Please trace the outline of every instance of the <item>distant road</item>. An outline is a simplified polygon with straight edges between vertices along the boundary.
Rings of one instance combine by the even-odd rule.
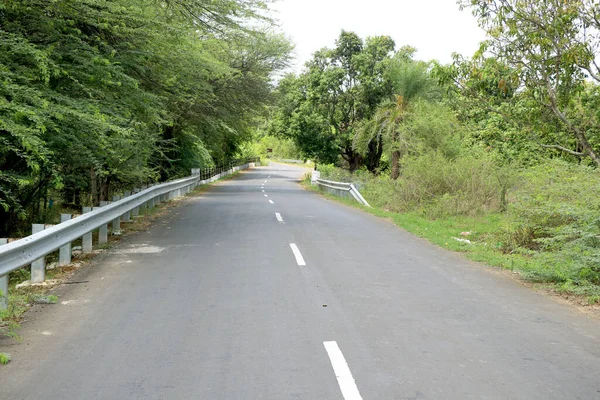
[[[84,283],[63,286],[58,305],[34,307],[23,326],[21,344],[0,340],[0,350],[13,354],[13,361],[0,369],[0,399],[204,399],[209,400],[300,399],[313,400],[478,399],[600,399],[600,322],[559,303],[411,235],[385,221],[304,190],[296,182],[306,170],[280,163],[243,173],[239,178],[217,184],[201,197],[189,199],[145,232],[127,239],[95,260],[96,265],[76,278]]]

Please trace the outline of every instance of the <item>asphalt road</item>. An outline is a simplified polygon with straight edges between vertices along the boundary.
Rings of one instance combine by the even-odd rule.
[[[236,179],[220,183],[200,197],[185,200],[149,230],[125,240],[75,277],[90,282],[63,286],[58,304],[33,307],[22,327],[23,342],[15,345],[5,339],[0,342],[0,351],[11,351],[14,361],[0,369],[0,399],[274,399],[390,400],[394,399],[600,399],[600,322],[503,276],[414,237],[387,222],[302,189],[296,181],[305,172],[296,167],[275,164],[246,172]]]

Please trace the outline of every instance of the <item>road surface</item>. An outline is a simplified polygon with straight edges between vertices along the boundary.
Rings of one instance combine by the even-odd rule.
[[[236,179],[219,183],[202,196],[186,200],[146,232],[130,237],[97,259],[92,267],[80,272],[76,279],[90,282],[63,286],[58,304],[33,307],[22,327],[23,343],[15,345],[5,339],[0,342],[0,351],[11,351],[14,361],[0,369],[0,399],[226,399],[330,399],[334,400],[441,399],[600,399],[600,322],[522,286],[512,280],[418,239],[385,221],[302,189],[297,182],[305,170],[275,163],[246,172]]]

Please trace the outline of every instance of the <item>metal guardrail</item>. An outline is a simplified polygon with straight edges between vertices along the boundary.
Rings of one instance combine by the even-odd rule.
[[[101,207],[96,207],[91,211],[23,238],[7,244],[0,243],[0,299],[0,309],[6,308],[8,284],[8,274],[27,265],[32,264],[32,282],[42,282],[45,278],[45,256],[80,238],[88,238],[91,251],[91,232],[97,229],[106,234],[99,235],[100,243],[106,242],[107,224],[112,224],[113,231],[120,230],[120,220],[129,221],[130,214],[137,215],[140,208],[148,207],[153,208],[155,204],[183,196],[199,185],[217,180],[238,170],[247,169],[253,163],[248,163],[238,166],[233,166],[201,181],[200,169],[193,169],[190,177],[155,185],[134,194]],[[71,258],[69,246],[68,261]]]
[[[313,180],[314,183],[320,186],[328,189],[331,193],[340,197],[349,197],[343,193],[349,193],[355,200],[361,204],[366,206],[371,207],[369,203],[365,200],[353,183],[338,182],[322,179],[320,177],[316,177]]]

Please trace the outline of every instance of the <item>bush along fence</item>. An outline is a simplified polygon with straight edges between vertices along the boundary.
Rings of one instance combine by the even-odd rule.
[[[311,185],[317,185],[323,190],[333,195],[344,198],[353,198],[359,203],[368,207],[372,207],[369,204],[360,193],[355,185],[352,183],[339,182],[321,179],[319,171],[313,171],[311,177]]]
[[[142,188],[138,188],[121,196],[114,196],[112,202],[101,202],[99,207],[84,207],[82,214],[72,219],[70,214],[61,214],[61,224],[54,225],[34,224],[30,236],[8,243],[8,239],[0,239],[0,309],[6,309],[8,302],[8,294],[9,274],[17,269],[30,265],[31,271],[31,283],[44,283],[46,268],[45,257],[54,251],[59,250],[58,266],[70,264],[72,255],[71,242],[82,238],[82,253],[92,253],[93,232],[98,230],[97,240],[100,245],[108,242],[109,224],[113,234],[121,231],[120,222],[130,222],[132,217],[138,216],[141,209],[154,208],[157,204],[177,198],[185,195],[200,185],[215,181],[234,172],[254,166],[254,158],[242,164],[203,169],[192,169],[190,177]]]

